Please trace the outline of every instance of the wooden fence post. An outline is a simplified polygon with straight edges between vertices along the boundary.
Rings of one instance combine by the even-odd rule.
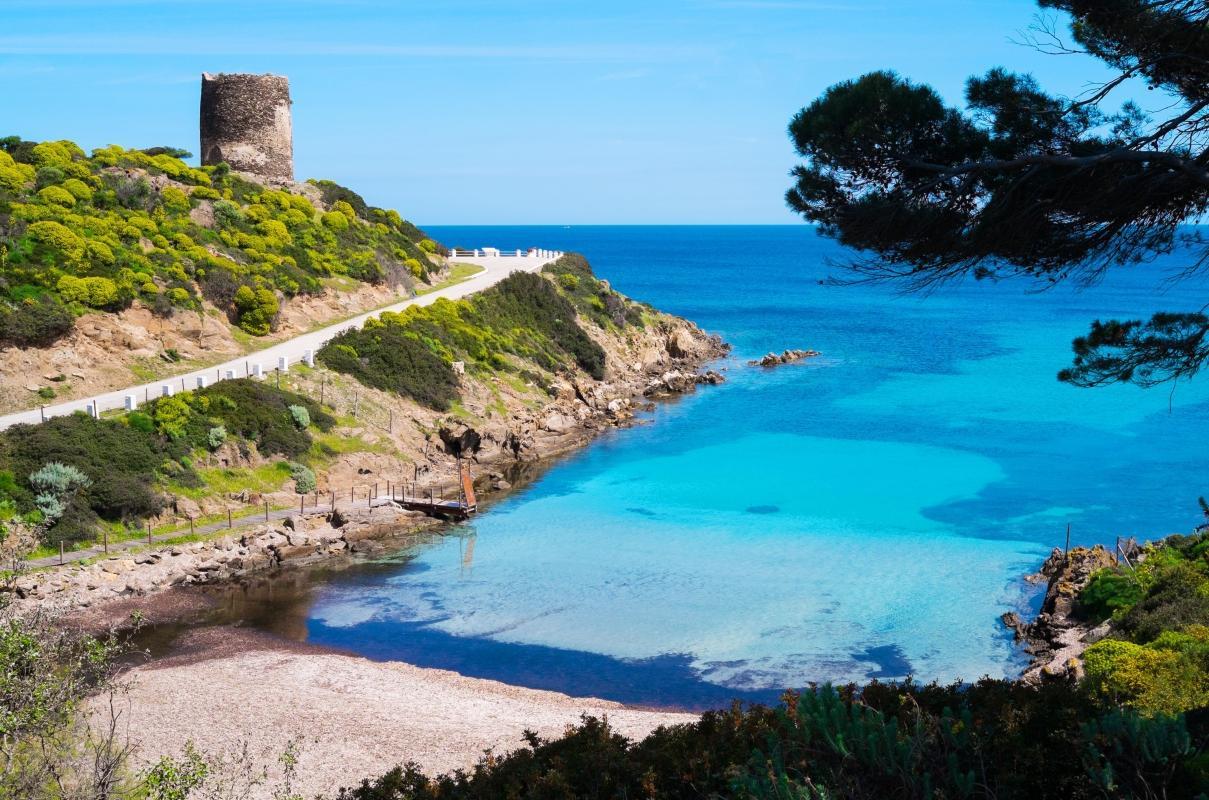
[[[152,524],[149,518],[147,524],[147,538],[148,544],[152,544],[153,540],[152,535]]]
[[[189,516],[190,532],[191,536],[195,535],[194,518],[191,516]]]
[[[232,528],[233,526],[232,513],[231,509],[228,509],[228,528]]]
[[[305,507],[305,495],[300,495],[300,514],[304,513]]]
[[[265,521],[267,522],[269,519],[269,501],[266,497],[265,502]]]
[[[108,529],[103,527],[103,549],[106,554],[109,552],[108,547]]]
[[[61,566],[64,562],[64,557],[65,549],[63,540],[60,540],[60,544],[59,563]]]

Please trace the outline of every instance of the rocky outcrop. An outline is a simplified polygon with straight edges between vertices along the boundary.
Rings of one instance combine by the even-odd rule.
[[[438,435],[448,454],[460,457],[468,457],[478,452],[481,446],[482,435],[469,426],[456,420],[449,420],[438,429]]]
[[[747,363],[751,366],[773,367],[798,361],[809,358],[820,356],[821,352],[814,350],[788,349],[779,354],[770,352],[759,359],[750,361]]]
[[[1117,564],[1114,556],[1100,544],[1091,548],[1075,547],[1067,554],[1056,547],[1035,576],[1030,576],[1033,581],[1046,581],[1047,587],[1040,611],[1033,621],[1026,623],[1014,612],[1005,613],[1001,618],[1006,626],[1014,630],[1017,641],[1022,642],[1033,660],[1021,678],[1027,682],[1053,680],[1078,679],[1082,677],[1081,655],[1086,648],[1106,635],[1109,629],[1109,623],[1094,625],[1078,618],[1077,597],[1096,571]]]

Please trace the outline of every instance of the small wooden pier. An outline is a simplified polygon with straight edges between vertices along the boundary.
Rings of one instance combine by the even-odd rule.
[[[448,499],[436,495],[430,487],[425,494],[414,485],[395,485],[390,488],[390,500],[409,510],[420,511],[430,516],[455,521],[465,520],[477,511],[477,500],[474,492],[473,481],[466,465],[460,464],[459,469],[461,497],[457,499]]]

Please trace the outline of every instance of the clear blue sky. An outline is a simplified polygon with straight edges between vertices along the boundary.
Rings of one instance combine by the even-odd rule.
[[[0,135],[15,133],[31,139],[70,138],[88,149],[113,142],[127,146],[177,145],[196,152],[199,76],[202,71],[276,72],[290,76],[293,97],[297,177],[327,177],[357,189],[373,204],[394,208],[419,224],[622,223],[783,223],[795,220],[781,201],[795,157],[784,131],[792,114],[831,84],[884,66],[933,85],[957,102],[966,76],[1000,63],[1033,72],[1045,85],[1073,95],[1103,71],[1084,57],[1046,57],[1009,40],[1030,24],[1037,10],[1032,0],[625,0],[574,3],[545,0],[447,0],[416,2],[285,0],[3,0],[0,36]]]

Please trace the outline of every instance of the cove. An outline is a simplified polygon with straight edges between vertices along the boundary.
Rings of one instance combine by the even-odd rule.
[[[1074,543],[1109,541],[1117,534],[1153,538],[1194,525],[1209,423],[1209,387],[1190,383],[1171,395],[1125,387],[1081,391],[1053,379],[1069,359],[1069,344],[1095,318],[1144,316],[1159,308],[1195,307],[1205,285],[1193,281],[1154,291],[1179,254],[1118,274],[1086,293],[1068,287],[1037,294],[1024,284],[961,284],[918,298],[883,287],[820,284],[848,254],[806,227],[655,227],[430,228],[448,246],[550,247],[587,254],[597,272],[625,293],[692,320],[732,342],[736,353],[723,364],[728,383],[656,408],[639,427],[609,433],[446,537],[375,563],[315,575],[290,608],[290,635],[381,659],[396,659],[519,684],[648,705],[718,707],[731,698],[773,700],[781,689],[812,683],[904,678],[947,681],[1016,675],[1024,660],[997,619],[1006,610],[1028,611],[1037,591],[1021,581],[1071,529]],[[746,360],[789,347],[818,348],[823,357],[774,369],[748,368]]]

